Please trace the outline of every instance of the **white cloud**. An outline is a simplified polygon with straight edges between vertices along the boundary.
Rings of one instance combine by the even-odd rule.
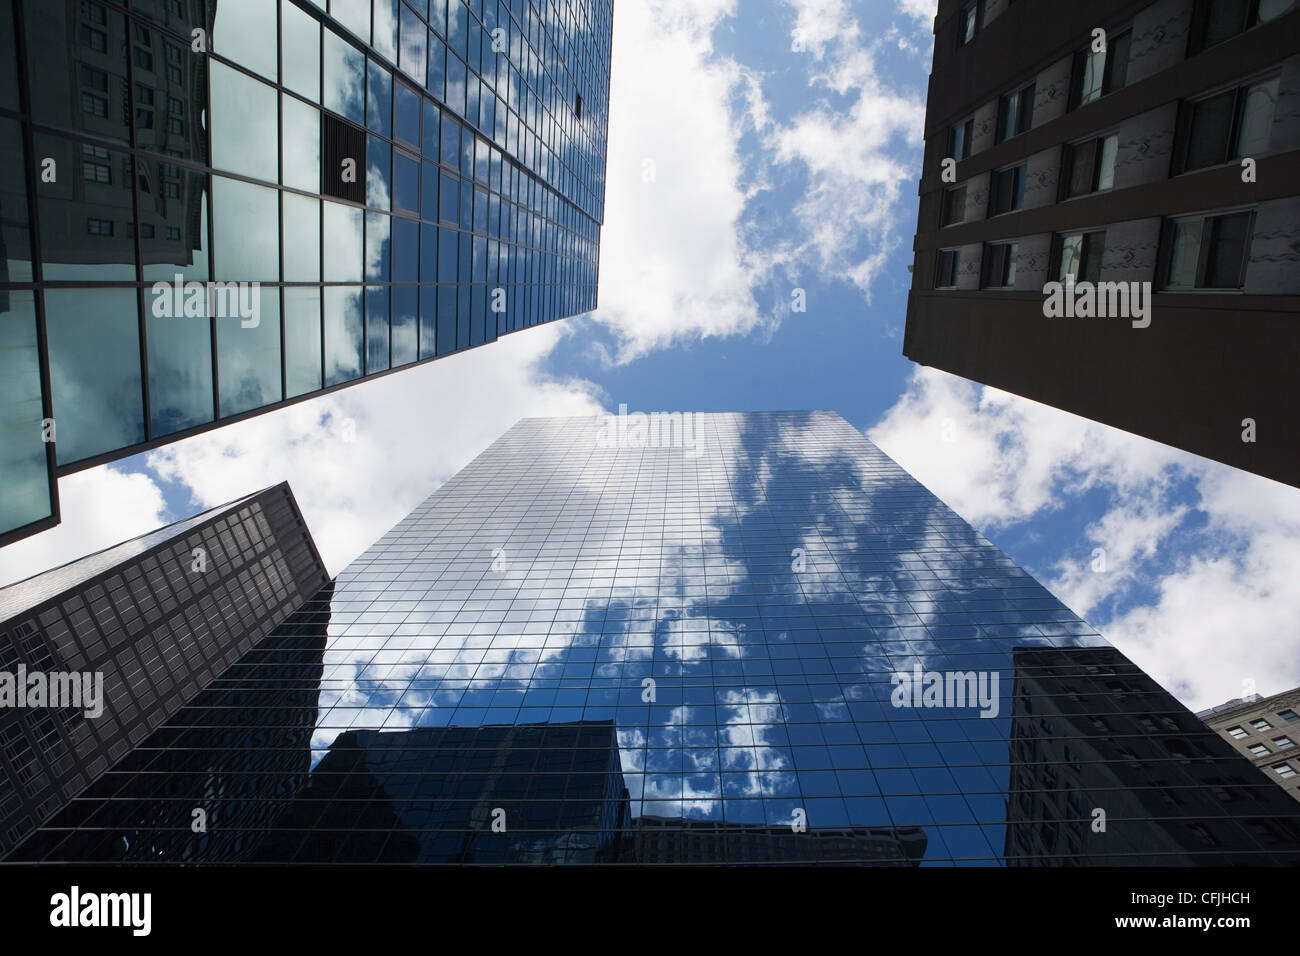
[[[736,12],[732,0],[662,0],[615,5],[606,213],[602,237],[600,306],[593,318],[609,328],[617,339],[615,361],[626,362],[671,344],[748,332],[772,321],[761,312],[752,292],[766,266],[743,239],[740,221],[748,196],[741,184],[742,164],[737,144],[746,126],[763,123],[765,108],[753,74],[732,59],[717,55],[710,37],[716,25]]]
[[[1276,693],[1300,684],[1300,657],[1295,653],[1300,587],[1293,570],[1300,565],[1300,491],[930,368],[917,368],[900,400],[867,433],[880,447],[967,520],[985,532],[1038,520],[1088,491],[1107,493],[1106,511],[1084,531],[1085,543],[1068,547],[1044,584],[1188,706],[1200,709],[1243,694],[1242,680],[1254,679],[1261,694]],[[1093,548],[1105,549],[1106,573],[1092,571]],[[1189,532],[1184,520],[1195,513],[1205,527]]]
[[[772,135],[776,163],[799,164],[808,176],[808,187],[793,211],[801,230],[792,255],[797,260],[811,262],[820,273],[850,281],[870,300],[870,289],[892,250],[911,229],[910,212],[904,217],[903,197],[915,187],[915,165],[904,150],[921,148],[926,104],[920,91],[904,92],[876,72],[877,48],[890,40],[882,35],[864,44],[862,30],[842,0],[784,0],[795,11],[795,27],[815,59],[809,74],[809,87],[837,97],[825,96],[787,123],[775,124]]]

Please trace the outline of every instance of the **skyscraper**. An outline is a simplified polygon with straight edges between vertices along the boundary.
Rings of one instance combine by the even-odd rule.
[[[925,128],[925,152],[903,354],[916,361],[1283,482],[1300,486],[1300,383],[1293,371],[1300,340],[1300,189],[1292,172],[1300,161],[1300,13],[1293,0],[1103,0],[1071,5],[984,0],[939,0]]]
[[[57,477],[337,388],[495,340],[499,335],[595,308],[599,234],[603,211],[612,0],[144,0],[125,5],[98,0],[0,0],[0,483],[0,545],[58,523]]]
[[[294,610],[328,583],[328,576],[287,484],[278,485],[0,589],[0,854],[7,852],[114,766],[280,624]]]
[[[1085,623],[836,414],[825,412],[524,419],[430,497],[226,674],[9,857],[26,861],[129,860],[376,862],[858,863],[872,865],[1267,864],[1300,862],[1300,807]],[[188,815],[203,810],[208,832],[191,833]]]

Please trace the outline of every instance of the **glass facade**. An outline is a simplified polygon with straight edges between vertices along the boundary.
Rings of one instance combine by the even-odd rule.
[[[24,491],[0,507],[0,544],[48,526],[57,519],[54,477],[343,384],[497,340],[500,335],[594,308],[603,204],[612,0],[20,0],[0,0],[0,341],[4,341],[6,442],[0,481]]]
[[[277,627],[292,610],[326,584],[329,579],[287,485],[282,484],[0,589],[0,855],[6,853],[147,737]],[[97,679],[102,688],[92,706],[55,706],[53,687],[80,683],[82,705]],[[49,686],[38,700],[35,687]]]
[[[1300,862],[1300,806],[1029,576],[841,418],[821,412],[522,420],[12,854],[11,860],[512,863],[853,863],[873,865],[1294,864]],[[194,810],[206,812],[207,833],[190,830]]]

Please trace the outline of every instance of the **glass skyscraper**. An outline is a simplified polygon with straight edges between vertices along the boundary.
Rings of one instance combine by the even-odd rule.
[[[1300,863],[1300,806],[1073,613],[835,413],[791,412],[522,420],[12,854],[10,861],[83,861],[753,864],[816,863],[885,865],[1292,864]],[[208,831],[192,833],[191,814],[204,810]]]
[[[0,484],[0,545],[58,523],[57,477],[370,377],[493,341],[503,334],[595,308],[602,208],[613,0],[0,0]]]

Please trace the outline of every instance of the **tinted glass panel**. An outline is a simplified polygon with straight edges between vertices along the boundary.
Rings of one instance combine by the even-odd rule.
[[[275,189],[217,176],[213,178],[215,218],[214,223],[214,278],[223,281],[276,281],[279,277],[279,224],[278,195]]]
[[[58,461],[63,465],[144,441],[137,293],[135,289],[52,289],[45,291],[45,310]]]
[[[291,398],[322,388],[321,290],[313,287],[284,288],[285,361],[286,369],[286,397]]]
[[[366,365],[366,373],[370,374],[388,369],[390,365],[389,338],[389,291],[387,287],[368,287],[365,295],[367,352]]]
[[[325,382],[329,386],[360,377],[362,373],[363,297],[362,287],[325,287],[324,292]]]
[[[216,318],[218,350],[220,409],[223,417],[233,415],[279,401],[281,397],[281,360],[279,290],[271,286],[255,291],[249,290],[244,297],[240,315]]]
[[[277,147],[279,140],[277,125],[276,93],[272,88],[217,61],[211,63],[212,138],[213,164],[215,168],[270,182],[277,181],[278,166]]]
[[[211,421],[213,417],[213,393],[210,310],[206,288],[197,284],[187,293],[178,294],[173,283],[161,283],[145,295],[147,328],[150,418],[152,434],[156,437]]]
[[[0,420],[0,481],[5,491],[0,497],[0,531],[8,531],[49,516],[52,512],[42,423],[44,418],[34,302],[34,294],[29,291],[0,289],[0,400],[6,413]]]

